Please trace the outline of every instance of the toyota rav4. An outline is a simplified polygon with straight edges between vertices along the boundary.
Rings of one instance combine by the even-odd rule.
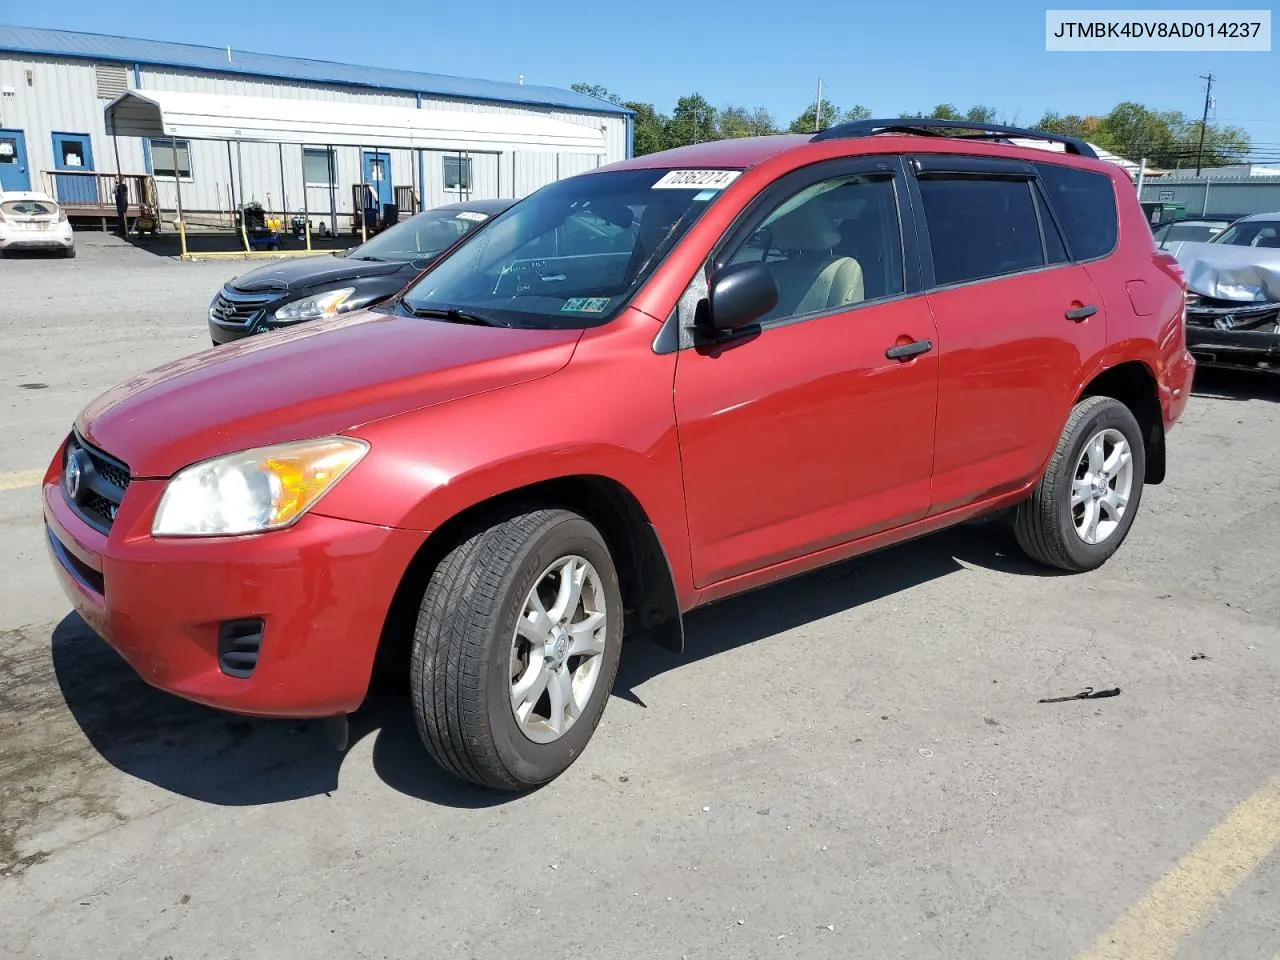
[[[1167,434],[1185,407],[1195,365],[1185,346],[1184,280],[1175,260],[1157,249],[1127,175],[1077,141],[1011,128],[882,119],[838,126],[818,134],[714,142],[634,159],[550,184],[487,222],[396,297],[374,308],[271,333],[171,363],[112,388],[80,413],[46,473],[42,502],[54,564],[77,611],[152,685],[204,704],[252,715],[343,719],[365,700],[376,660],[406,665],[419,732],[432,757],[459,777],[513,791],[552,780],[580,756],[606,708],[625,636],[682,646],[681,615],[699,605],[990,513],[1013,511],[1015,538],[1034,560],[1071,572],[1099,568],[1126,539],[1147,486],[1165,478]],[[1025,137],[1061,148],[1059,153],[1010,142]]]

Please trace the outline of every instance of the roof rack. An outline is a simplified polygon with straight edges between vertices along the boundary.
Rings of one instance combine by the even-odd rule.
[[[833,126],[814,135],[810,141],[818,141],[869,136],[882,133],[893,133],[986,140],[1032,139],[1063,144],[1066,152],[1090,158],[1097,159],[1097,154],[1091,146],[1081,139],[1010,126],[964,121],[915,118],[858,120]]]

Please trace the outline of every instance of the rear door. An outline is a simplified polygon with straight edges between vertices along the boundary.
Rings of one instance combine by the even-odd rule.
[[[938,329],[940,356],[937,438],[931,514],[938,514],[1021,486],[1037,476],[1059,437],[1085,365],[1093,363],[1106,344],[1105,312],[1097,289],[1084,268],[1072,263],[1030,163],[999,158],[931,155],[913,159],[912,195],[922,213],[922,248],[929,303]]]
[[[800,171],[777,182],[759,198],[713,257],[711,267],[751,260],[769,262],[780,292],[779,303],[754,330],[714,346],[691,341],[687,333],[705,275],[682,301],[678,316],[685,338],[676,364],[675,402],[695,583],[702,587],[916,520],[928,511],[938,373],[934,324],[921,289],[914,247],[904,248],[903,237],[913,237],[901,163],[896,157],[836,161]]]

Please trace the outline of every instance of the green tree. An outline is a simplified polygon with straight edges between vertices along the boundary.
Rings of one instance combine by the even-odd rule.
[[[666,148],[666,130],[668,118],[658,113],[652,104],[633,101],[626,101],[623,105],[634,112],[633,123],[633,146],[635,156],[641,156],[658,152]]]
[[[864,106],[856,105],[844,111],[831,101],[824,100],[821,106],[821,117],[818,116],[818,103],[814,101],[790,124],[789,133],[812,133],[840,123],[868,119],[871,111]]]
[[[752,110],[740,106],[731,105],[720,108],[716,118],[717,137],[723,139],[772,135],[778,131],[770,113],[763,107]]]
[[[984,105],[974,105],[969,108],[962,119],[974,122],[990,124],[996,122],[997,114],[996,108]]]
[[[668,147],[677,147],[717,139],[716,124],[716,109],[700,94],[694,93],[680,98],[666,126],[666,142]]]
[[[623,105],[620,97],[602,85],[578,82],[571,84],[571,89],[578,93],[597,98],[618,105]]]
[[[1145,158],[1155,167],[1174,168],[1194,165],[1199,155],[1203,166],[1218,166],[1246,159],[1251,146],[1251,139],[1242,129],[1205,124],[1203,154],[1200,150],[1201,123],[1175,111],[1155,111],[1135,102],[1127,101],[1119,104],[1097,123],[1095,134],[1090,140],[1103,148],[1134,160]]]

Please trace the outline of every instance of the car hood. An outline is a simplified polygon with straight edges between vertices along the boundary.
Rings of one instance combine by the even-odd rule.
[[[1280,249],[1261,248],[1214,243],[1184,241],[1173,254],[1186,273],[1188,288],[1201,295],[1218,299],[1246,302],[1280,301]]]
[[[270,263],[235,278],[227,284],[237,290],[248,292],[302,289],[359,277],[372,277],[396,274],[407,266],[407,262],[365,261],[333,256],[314,256]]]
[[[333,434],[390,416],[549,375],[569,362],[581,330],[527,330],[474,326],[368,310],[253,337],[175,361],[121,383],[88,404],[75,425],[86,440],[127,464],[133,477],[165,478],[193,462],[261,445]]]

